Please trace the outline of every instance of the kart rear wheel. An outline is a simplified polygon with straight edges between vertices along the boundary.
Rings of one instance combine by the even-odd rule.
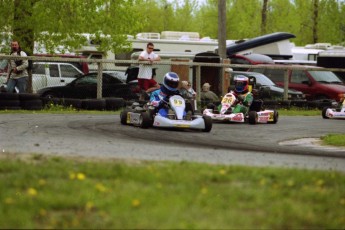
[[[257,124],[258,118],[257,112],[255,111],[249,111],[248,118],[249,125],[250,124]]]
[[[152,120],[147,112],[142,112],[140,118],[139,122],[139,126],[142,128],[150,128],[148,127],[152,126]]]
[[[323,108],[322,112],[322,116],[324,119],[328,119],[330,118],[326,116],[326,112],[328,108],[329,107],[325,107],[326,108]]]
[[[204,115],[203,117],[205,125],[205,128],[201,131],[206,132],[210,132],[212,128],[212,118],[208,116],[206,116]]]
[[[122,125],[126,125],[127,123],[127,118],[129,110],[128,109],[124,109],[120,114],[120,120]]]
[[[273,121],[269,123],[273,124],[276,124],[278,121],[279,115],[277,111],[275,110],[274,109],[273,117]]]

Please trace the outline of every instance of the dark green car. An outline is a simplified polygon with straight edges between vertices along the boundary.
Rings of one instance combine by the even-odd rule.
[[[284,88],[281,87],[277,85],[266,76],[265,75],[260,73],[252,72],[233,71],[231,74],[230,89],[233,84],[233,82],[234,76],[239,75],[243,75],[247,77],[254,77],[256,81],[255,87],[252,91],[253,94],[255,99],[270,100],[283,100],[284,94]],[[288,92],[288,100],[305,100],[305,96],[302,92],[295,90],[289,89]]]

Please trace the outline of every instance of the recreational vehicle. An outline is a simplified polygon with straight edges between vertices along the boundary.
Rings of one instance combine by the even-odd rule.
[[[172,53],[170,52],[185,53],[186,51],[187,55],[194,53],[218,53],[218,41],[207,37],[201,38],[198,32],[194,32],[163,31],[162,33],[140,33],[135,36],[128,36],[128,41],[130,41],[132,46],[131,52],[115,54],[109,51],[105,53],[103,52],[97,51],[97,47],[92,40],[89,40],[88,45],[82,47],[77,52],[90,58],[98,58],[103,57],[104,59],[117,60],[130,60],[133,53],[140,52],[146,49],[147,42],[153,42],[155,46],[154,52]],[[294,38],[296,35],[284,32],[278,32],[250,39],[234,40],[226,40],[227,52],[227,56],[229,57],[234,54],[242,54],[254,53],[267,55],[275,59],[290,59],[292,56],[290,43],[289,39]],[[117,68],[120,66],[124,66],[125,64],[117,65],[112,68]],[[90,70],[97,67],[91,65]]]
[[[317,58],[317,66],[328,68],[339,68],[344,70],[345,71],[345,47],[339,47],[336,49],[326,50],[319,53],[318,57]],[[342,71],[334,71],[335,74],[344,82],[345,82],[345,72]]]

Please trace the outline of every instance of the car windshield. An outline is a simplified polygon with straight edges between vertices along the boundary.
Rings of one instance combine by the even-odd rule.
[[[115,71],[113,72],[108,72],[106,73],[122,81],[123,82],[127,81],[126,80],[126,77],[125,72]]]
[[[309,71],[309,72],[316,81],[324,83],[329,83],[342,84],[342,82],[333,72],[329,71]]]
[[[79,78],[75,80],[75,84],[78,85],[86,85],[97,84],[97,75],[86,75],[88,76],[84,76]]]
[[[254,75],[254,76],[256,79],[256,83],[258,83],[265,86],[273,86],[276,84],[274,83],[268,78],[264,75]]]

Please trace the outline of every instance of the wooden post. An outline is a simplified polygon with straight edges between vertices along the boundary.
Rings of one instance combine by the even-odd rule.
[[[200,101],[201,85],[201,67],[202,66],[198,65],[194,67],[196,67],[196,89],[197,97],[197,101]]]
[[[97,80],[97,99],[101,99],[102,97],[102,82],[103,84],[102,80],[103,64],[100,59],[99,61],[98,59],[97,66],[98,64]],[[103,60],[103,57],[102,58]]]
[[[286,69],[284,72],[284,94],[283,98],[284,100],[288,100],[288,93],[289,77],[289,69]]]
[[[223,79],[222,92],[222,96],[226,94],[228,91],[228,89],[230,85],[230,79],[231,73],[224,70],[227,68],[222,68],[223,71],[222,72]],[[230,60],[228,59],[223,59],[223,64],[230,64]]]

